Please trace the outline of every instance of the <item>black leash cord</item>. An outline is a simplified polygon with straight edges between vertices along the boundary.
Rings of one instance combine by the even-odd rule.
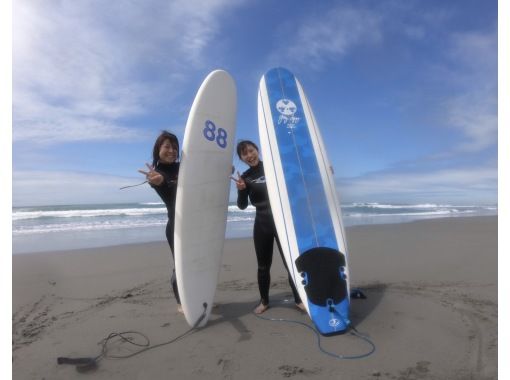
[[[107,337],[102,340],[102,346],[101,353],[95,357],[70,358],[64,357],[57,357],[57,364],[68,364],[75,365],[78,372],[87,372],[97,368],[100,360],[104,358],[117,359],[127,359],[153,349],[168,345],[173,343],[189,334],[198,328],[199,325],[206,316],[207,307],[207,303],[203,303],[204,311],[192,327],[172,340],[151,346],[149,338],[145,335],[139,332],[133,331],[119,332],[121,333],[114,332],[110,333]],[[117,336],[121,341],[132,345],[145,348],[133,353],[122,356],[115,356],[107,354],[107,346],[110,341]],[[143,337],[145,341],[144,343],[136,343],[133,338],[127,335],[137,335]]]
[[[143,182],[138,184],[125,186],[119,188],[119,190],[126,189],[126,188],[130,188],[143,185],[144,184],[149,182],[147,180]]]

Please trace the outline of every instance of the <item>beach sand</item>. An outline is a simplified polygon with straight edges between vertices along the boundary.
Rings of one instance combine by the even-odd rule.
[[[137,331],[147,336],[154,345],[173,339],[190,328],[179,313],[168,281],[172,263],[166,242],[160,242],[64,252],[13,255],[13,379],[244,379],[497,379],[497,217],[439,219],[401,224],[361,226],[347,228],[351,286],[361,288],[368,298],[363,300],[352,299],[351,319],[356,329],[374,342],[377,350],[369,357],[353,360],[341,360],[322,353],[318,348],[316,334],[300,324],[261,320],[251,313],[259,298],[256,277],[256,259],[251,239],[228,240],[225,244],[223,263],[215,300],[216,306],[206,327],[190,334],[172,344],[157,348],[128,359],[103,359],[97,369],[83,374],[70,365],[57,365],[57,357],[94,357],[101,351],[100,341],[112,332]],[[307,315],[298,311],[294,305],[280,256],[275,253],[272,270],[271,307],[263,316],[271,318],[282,318],[312,324]],[[323,349],[339,355],[359,355],[370,351],[370,346],[353,334],[320,338]],[[108,351],[112,355],[125,355],[140,349],[115,342]]]

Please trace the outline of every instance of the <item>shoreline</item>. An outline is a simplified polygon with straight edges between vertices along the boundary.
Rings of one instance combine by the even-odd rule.
[[[337,360],[321,352],[311,331],[295,324],[260,320],[251,312],[258,300],[255,255],[251,238],[226,240],[215,300],[216,306],[206,327],[170,345],[124,360],[103,360],[91,375],[94,379],[183,378],[240,379],[323,378],[362,379],[493,379],[497,377],[498,290],[497,285],[497,216],[482,217],[444,218],[398,224],[353,226],[347,228],[351,287],[361,287],[367,296],[367,300],[351,300],[351,320],[360,332],[369,336],[377,348],[374,354],[362,360]],[[171,260],[166,241],[77,250],[13,255],[13,379],[66,379],[78,376],[73,366],[57,366],[57,356],[81,357],[97,355],[99,342],[112,331],[139,331],[148,336],[152,345],[170,340],[190,328],[177,308],[169,283]],[[262,316],[270,318],[283,318],[310,325],[309,317],[295,309],[282,261],[275,251],[271,272],[270,309]],[[367,344],[350,334],[320,339],[324,349],[337,354],[354,355],[367,352]],[[133,348],[113,344],[112,354],[133,352]]]
[[[132,204],[104,204],[92,205],[44,206],[24,209],[13,208],[12,221],[12,250],[14,254],[23,253],[92,248],[164,240],[167,221],[166,209],[152,205]],[[406,223],[415,220],[426,220],[430,219],[497,215],[497,206],[485,205],[411,204],[354,203],[341,205],[342,209],[344,227],[362,225]],[[239,210],[237,206],[229,205],[228,212],[225,239],[250,237],[256,210]]]
[[[99,249],[125,247],[133,247],[148,244],[168,243],[162,232],[162,239],[146,241],[137,243],[113,244],[99,246],[78,248],[62,249],[53,249],[37,251],[17,252],[11,255],[26,255],[62,253],[75,253],[89,251],[94,251]],[[349,231],[372,226],[387,226],[402,225],[425,222],[434,222],[440,220],[448,220],[452,219],[457,220],[479,218],[498,218],[498,214],[494,215],[459,216],[438,217],[401,222],[383,223],[361,224],[344,227],[347,236]],[[243,237],[225,237],[225,241],[236,240],[251,240],[252,238],[251,233],[249,236]]]

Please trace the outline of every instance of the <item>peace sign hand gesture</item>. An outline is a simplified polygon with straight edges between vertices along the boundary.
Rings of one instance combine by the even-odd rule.
[[[241,176],[239,172],[239,170],[237,173],[238,177],[237,179],[232,176],[230,177],[235,183],[238,190],[242,190],[246,189],[246,184],[244,180]]]
[[[138,170],[138,172],[145,175],[149,183],[157,186],[161,185],[164,181],[164,179],[163,175],[156,171],[154,167],[153,166],[146,163],[146,165],[149,171],[148,172],[143,170]]]

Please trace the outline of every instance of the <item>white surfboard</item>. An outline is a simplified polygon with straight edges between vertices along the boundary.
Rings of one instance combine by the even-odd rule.
[[[267,72],[260,81],[258,101],[258,114],[260,141],[269,196],[276,227],[288,268],[309,315],[319,331],[326,336],[346,332],[350,324],[349,317],[350,296],[346,240],[332,171],[317,124],[301,84],[290,71],[283,68],[275,68]]]
[[[236,124],[237,95],[234,81],[228,73],[222,70],[217,70],[210,73],[203,82],[192,105],[186,126],[182,147],[182,155],[177,187],[174,236],[175,242],[175,264],[177,283],[182,306],[186,320],[190,326],[194,326],[205,311],[205,316],[198,325],[204,327],[210,315],[221,265],[225,234],[232,163],[232,157]]]

